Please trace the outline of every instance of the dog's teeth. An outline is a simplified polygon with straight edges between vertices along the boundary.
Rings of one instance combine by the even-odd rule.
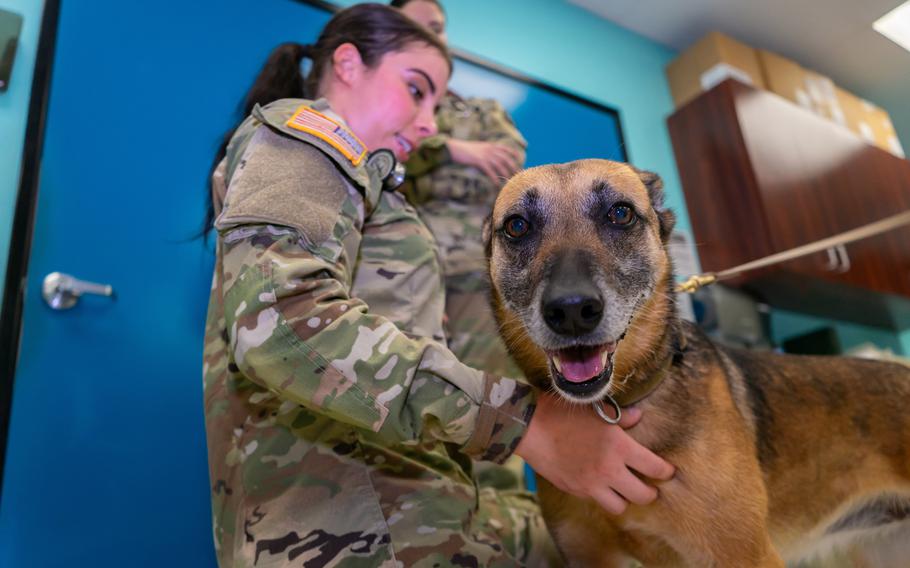
[[[605,368],[606,368],[608,361],[610,353],[606,350],[604,350],[601,355],[601,363],[604,369]]]
[[[556,356],[552,359],[554,366],[558,372],[562,373],[562,369],[558,358]]]

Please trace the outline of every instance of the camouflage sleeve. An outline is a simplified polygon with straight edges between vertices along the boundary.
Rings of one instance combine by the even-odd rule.
[[[409,337],[384,318],[370,313],[368,305],[350,295],[353,264],[359,242],[359,230],[350,222],[345,234],[339,233],[337,224],[334,242],[344,244],[332,249],[314,246],[296,230],[269,225],[243,225],[223,232],[224,312],[234,365],[251,380],[289,401],[353,426],[374,431],[387,443],[417,443],[426,438],[461,444],[465,452],[479,459],[501,461],[510,455],[522,437],[534,408],[534,396],[529,387],[514,380],[481,373],[460,363],[448,349],[433,340]]]

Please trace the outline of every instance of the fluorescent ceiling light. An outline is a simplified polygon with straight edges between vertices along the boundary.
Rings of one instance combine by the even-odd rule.
[[[892,41],[896,43],[908,51],[910,51],[910,0],[908,0],[878,20],[873,25],[874,29]]]

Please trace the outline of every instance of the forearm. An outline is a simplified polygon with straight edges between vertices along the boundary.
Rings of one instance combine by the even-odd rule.
[[[533,393],[517,381],[485,375],[460,363],[448,349],[433,340],[409,338],[385,318],[370,313],[367,304],[349,295],[343,263],[335,264],[322,260],[302,249],[291,250],[278,239],[269,244],[267,235],[259,236],[256,247],[245,241],[224,255],[234,261],[224,268],[235,275],[225,293],[225,311],[234,363],[250,380],[290,401],[356,427],[375,431],[388,444],[432,438],[461,445],[467,452],[482,459],[505,459],[523,434],[533,405]]]

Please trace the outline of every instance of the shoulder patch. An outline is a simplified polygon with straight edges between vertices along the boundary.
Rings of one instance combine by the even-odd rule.
[[[328,156],[315,147],[281,135],[267,128],[259,128],[252,137],[234,174],[229,181],[224,207],[215,224],[219,231],[246,224],[267,224],[287,226],[297,230],[314,246],[319,246],[335,235],[336,224],[345,222],[340,214],[349,199],[362,200],[360,194],[347,184],[343,175]]]
[[[366,146],[349,130],[331,118],[305,105],[301,105],[284,125],[290,128],[308,133],[321,139],[342,153],[354,166],[358,166],[366,155]]]

